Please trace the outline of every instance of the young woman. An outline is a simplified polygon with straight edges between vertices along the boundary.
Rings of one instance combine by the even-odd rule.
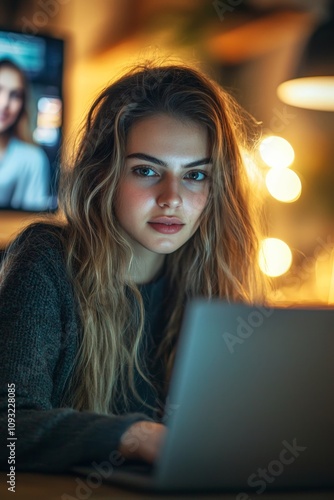
[[[28,210],[42,210],[49,207],[49,184],[50,170],[48,158],[42,149],[31,143],[28,124],[27,103],[27,81],[24,73],[12,60],[4,59],[0,61],[0,207]]]
[[[219,86],[197,70],[180,65],[159,66],[152,64],[137,67],[105,89],[93,104],[80,145],[68,170],[63,172],[60,200],[62,211],[58,223],[32,225],[17,238],[7,255],[2,272],[0,323],[2,438],[7,437],[7,395],[14,390],[16,407],[17,467],[26,470],[63,470],[75,465],[111,459],[112,454],[152,462],[157,456],[166,431],[162,419],[184,306],[194,296],[221,297],[227,300],[252,302],[263,299],[262,279],[257,266],[258,238],[255,208],[242,159],[243,127],[241,109]],[[7,466],[6,447],[1,447],[1,464]]]

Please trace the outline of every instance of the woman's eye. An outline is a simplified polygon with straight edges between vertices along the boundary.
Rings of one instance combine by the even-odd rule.
[[[13,91],[12,93],[11,91],[10,97],[13,99],[17,100],[21,100],[23,99],[23,95],[22,92],[18,91]]]
[[[157,175],[155,171],[151,168],[147,167],[137,167],[133,169],[133,172],[137,175],[138,175],[142,177],[152,177]]]
[[[195,181],[203,181],[207,178],[207,174],[201,171],[191,171],[185,175],[185,178],[188,179]]]

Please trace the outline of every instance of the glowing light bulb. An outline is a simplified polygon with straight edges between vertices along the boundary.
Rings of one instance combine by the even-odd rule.
[[[287,168],[282,170],[272,169],[267,173],[265,182],[268,190],[271,195],[276,199],[282,202],[289,203],[296,201],[301,195],[302,185],[300,179],[296,173],[292,170]]]
[[[292,261],[292,254],[290,249],[288,245],[283,241],[279,239],[275,238],[265,238],[261,243],[259,255],[259,265],[262,272],[267,275],[271,277],[276,277],[282,275],[287,272],[291,265]]]
[[[293,148],[289,142],[283,138],[278,136],[268,136],[261,141],[259,148],[260,155],[262,159],[269,167],[274,168],[280,168],[278,169],[287,168],[293,161],[295,156]]]

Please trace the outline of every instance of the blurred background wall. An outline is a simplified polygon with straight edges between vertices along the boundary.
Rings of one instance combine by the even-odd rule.
[[[286,244],[283,250],[273,248],[273,271],[269,269],[269,255],[265,271],[272,275],[277,289],[275,299],[279,302],[296,302],[334,304],[334,110],[312,109],[285,103],[277,95],[277,88],[282,82],[301,75],[334,75],[334,40],[333,1],[327,0],[140,0],[2,0],[0,4],[0,25],[8,29],[15,29],[27,34],[47,34],[66,39],[64,92],[65,108],[64,135],[65,143],[70,144],[78,131],[84,116],[97,92],[132,64],[153,57],[162,59],[167,58],[197,63],[232,93],[240,103],[262,123],[263,137],[276,136],[287,141],[293,147],[294,159],[284,166],[284,142],[275,145],[273,141],[259,149],[255,158],[255,181],[266,193],[266,206],[269,224],[268,237],[275,238]],[[300,184],[299,192],[289,197],[283,193],[293,181],[283,176],[281,180],[284,201],[280,201],[271,194],[266,184],[266,177],[270,170],[264,152],[278,159],[282,153],[283,163],[275,165],[282,171],[295,173]],[[0,218],[2,243],[29,219],[25,216],[1,213]],[[332,86],[328,100],[334,100]],[[287,261],[282,257],[286,248]]]

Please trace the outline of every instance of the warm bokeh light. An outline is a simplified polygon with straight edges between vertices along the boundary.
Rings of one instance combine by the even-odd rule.
[[[329,304],[327,305],[334,304],[334,246],[331,248],[329,244],[327,249],[322,251],[315,259],[315,288],[317,297],[320,301]]]
[[[277,90],[278,97],[284,102],[290,105],[303,108],[326,111],[334,111],[334,76],[319,76],[317,77],[308,77],[291,80],[285,82],[280,85]]]
[[[246,171],[251,183],[258,185],[261,181],[262,183],[263,177],[261,171],[258,165],[253,157],[248,151],[244,150],[243,152],[242,150],[242,156]]]
[[[261,243],[259,255],[259,265],[262,272],[267,275],[271,277],[276,277],[282,275],[287,272],[291,265],[292,261],[292,254],[290,249],[288,245],[283,241],[279,239],[275,238],[265,238]]]
[[[260,155],[262,159],[269,167],[274,168],[287,168],[293,161],[295,156],[293,148],[289,142],[285,139],[281,137],[277,136],[268,136],[261,141],[259,148]]]
[[[296,201],[301,195],[302,185],[299,176],[292,170],[287,168],[282,170],[272,169],[267,173],[265,182],[268,190],[271,195],[276,199],[282,202],[289,203]]]

